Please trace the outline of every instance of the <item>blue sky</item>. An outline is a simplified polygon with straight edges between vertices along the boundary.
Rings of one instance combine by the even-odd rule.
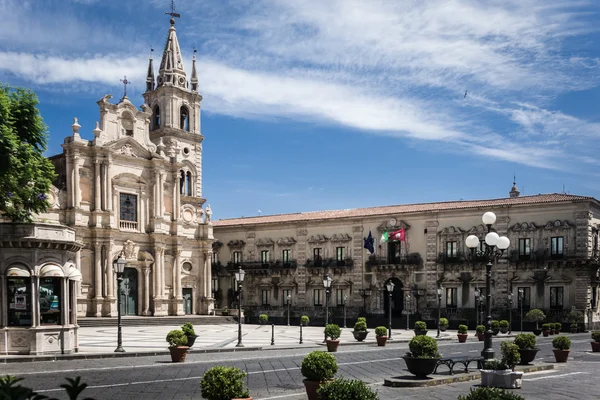
[[[564,191],[599,198],[600,98],[600,34],[598,28],[600,1],[500,0],[478,1],[460,0],[401,1],[304,0],[178,0],[175,8],[183,17],[175,25],[189,75],[193,49],[198,49],[198,71],[203,102],[204,166],[204,194],[218,218],[306,211],[421,202],[507,197],[515,173],[523,195]],[[96,103],[104,94],[123,95],[119,80],[127,74],[129,99],[141,106],[150,47],[159,59],[167,34],[169,0],[133,1],[67,0],[0,0],[0,82],[32,88],[40,96],[42,113],[50,132],[49,155],[58,153],[76,115],[84,137],[89,139],[99,114]]]

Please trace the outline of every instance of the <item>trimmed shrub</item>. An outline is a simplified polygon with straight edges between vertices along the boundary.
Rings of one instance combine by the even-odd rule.
[[[525,398],[517,394],[499,388],[485,387],[479,387],[475,388],[471,388],[469,395],[459,395],[458,400],[525,400]]]
[[[508,328],[509,326],[509,322],[506,320],[503,320],[499,321],[499,327],[502,328]]]
[[[367,331],[367,326],[366,322],[362,321],[357,321],[354,326],[354,331]]]
[[[525,318],[528,321],[537,323],[536,324],[536,330],[538,326],[538,323],[543,321],[546,319],[546,315],[539,309],[532,309],[526,313]]]
[[[484,325],[477,325],[476,328],[476,332],[477,334],[481,334],[484,333],[486,329]]]
[[[440,318],[439,321],[439,325],[442,326],[448,326],[449,324],[449,322],[447,318]]]
[[[410,342],[409,341],[410,356],[416,358],[437,358],[439,357],[437,341],[433,338],[428,336],[423,335],[419,335],[412,338]]]
[[[202,397],[208,400],[229,400],[233,398],[246,398],[250,396],[248,391],[244,386],[244,380],[247,374],[238,368],[234,367],[215,366],[209,369],[204,373],[200,382],[202,391],[201,392]]]
[[[379,398],[376,392],[374,391],[362,381],[349,379],[340,378],[328,382],[320,386],[317,391],[320,400],[378,400]]]
[[[172,330],[168,333],[166,337],[166,341],[169,343],[169,347],[173,347],[186,346],[188,342],[187,336],[185,334],[182,330]]]
[[[518,334],[515,338],[513,343],[518,346],[521,349],[535,349],[536,343],[536,337],[534,334],[530,333],[524,334],[526,333],[522,334]]]
[[[542,328],[544,331],[548,331],[552,329],[552,327],[550,323],[546,323],[542,325]]]
[[[259,317],[259,323],[263,324],[267,322],[268,322],[268,315],[266,314],[260,314]]]
[[[504,363],[503,361],[495,359],[487,359],[489,360],[484,360],[483,367],[484,370],[504,370],[509,369]]]
[[[560,331],[562,330],[562,324],[557,322],[555,323],[554,324],[554,329]]]
[[[500,325],[499,326],[499,321],[495,320],[492,320],[491,323],[491,327],[494,331],[494,329],[499,329]]]
[[[333,378],[338,370],[337,362],[334,356],[328,352],[318,351],[313,351],[303,358],[301,369],[301,374],[308,380],[321,382]]]
[[[458,333],[463,334],[467,334],[468,328],[468,326],[463,324],[462,324],[458,326]]]
[[[595,342],[600,342],[600,331],[593,331],[591,334],[592,340]]]
[[[182,325],[181,329],[184,333],[185,334],[191,336],[196,336],[195,331],[192,323],[188,322]]]
[[[388,335],[388,331],[386,327],[384,326],[377,326],[375,330],[375,334],[377,337],[386,336]]]
[[[310,320],[308,316],[304,315],[302,317],[301,315],[300,321],[303,326],[307,326],[310,322]]]
[[[358,317],[356,322],[365,322],[365,323],[367,322],[365,317]]]
[[[341,331],[340,327],[336,324],[329,324],[325,327],[324,331],[325,335],[332,340],[336,340],[340,337],[341,333]]]
[[[519,347],[516,344],[505,341],[501,342],[501,346],[502,360],[503,364],[514,370],[515,365],[519,363],[521,359],[519,351]]]
[[[554,338],[552,342],[554,349],[561,350],[569,350],[571,346],[571,341],[569,337],[562,335]]]
[[[427,328],[426,322],[422,321],[417,321],[416,323],[415,321],[414,329],[417,330],[426,330]]]
[[[584,321],[584,317],[582,312],[578,311],[572,311],[568,314],[567,318],[569,322],[574,323],[579,323]]]

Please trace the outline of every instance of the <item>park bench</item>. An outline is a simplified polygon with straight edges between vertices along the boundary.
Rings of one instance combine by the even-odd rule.
[[[460,356],[458,357],[448,357],[442,358],[438,360],[435,368],[434,373],[437,373],[437,370],[440,365],[444,365],[448,367],[452,376],[454,373],[454,368],[456,364],[462,364],[464,367],[464,372],[469,372],[468,367],[471,362],[477,362],[477,368],[481,369],[483,364],[483,357],[479,356]]]

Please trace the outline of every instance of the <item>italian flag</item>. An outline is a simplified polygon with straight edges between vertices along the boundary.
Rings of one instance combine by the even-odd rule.
[[[382,244],[384,242],[388,242],[389,238],[388,232],[386,230],[382,235],[381,240]]]

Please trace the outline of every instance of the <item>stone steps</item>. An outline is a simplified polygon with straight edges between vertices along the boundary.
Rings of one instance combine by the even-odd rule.
[[[126,316],[122,317],[122,326],[172,326],[181,325],[189,321],[194,325],[212,325],[231,324],[236,322],[232,316],[209,316],[187,315],[185,316],[146,317],[140,316]],[[117,317],[85,317],[83,318],[78,318],[78,325],[81,327],[98,327],[117,326]]]

